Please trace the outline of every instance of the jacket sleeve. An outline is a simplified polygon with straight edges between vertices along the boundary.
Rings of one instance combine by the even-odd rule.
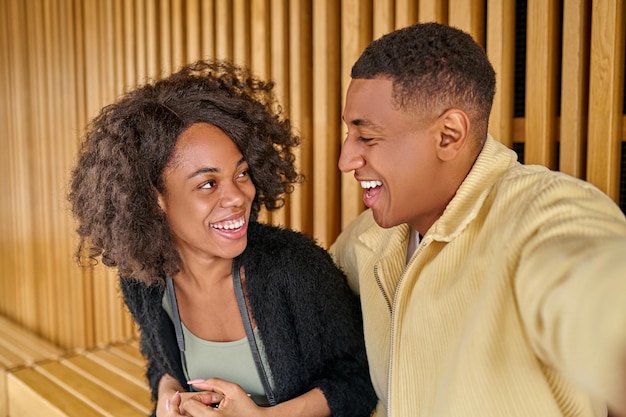
[[[518,234],[528,234],[515,277],[515,287],[521,316],[527,333],[535,351],[542,360],[558,369],[597,397],[605,399],[609,405],[621,410],[626,410],[626,273],[626,222],[621,212],[608,198],[590,187],[577,187],[562,181],[557,188],[548,184],[528,205],[529,218],[517,225]]]
[[[120,286],[125,303],[140,331],[140,345],[141,351],[147,361],[146,376],[151,390],[152,400],[156,403],[158,396],[158,388],[159,382],[163,375],[167,373],[178,379],[182,386],[186,386],[180,363],[178,349],[176,345],[176,338],[169,318],[161,306],[163,290],[157,285],[148,286],[136,280],[125,278],[120,278]]]

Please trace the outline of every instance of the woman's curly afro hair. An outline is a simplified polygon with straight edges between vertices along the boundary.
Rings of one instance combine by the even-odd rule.
[[[255,220],[262,206],[269,210],[277,209],[284,204],[283,196],[293,190],[293,184],[302,181],[302,176],[295,171],[293,148],[299,144],[299,137],[293,133],[290,121],[284,117],[273,93],[274,84],[254,77],[248,70],[225,61],[198,61],[159,81],[141,86],[126,94],[113,104],[107,106],[88,124],[85,140],[80,149],[78,162],[72,171],[69,198],[72,211],[78,222],[77,232],[80,238],[76,256],[79,262],[86,258],[95,261],[99,256],[105,265],[118,268],[119,274],[149,283],[162,283],[164,277],[174,275],[179,270],[179,256],[173,244],[167,221],[157,202],[157,192],[164,192],[163,171],[170,161],[177,139],[183,131],[195,123],[209,123],[223,130],[240,149],[249,166],[256,193],[252,208],[251,220]]]

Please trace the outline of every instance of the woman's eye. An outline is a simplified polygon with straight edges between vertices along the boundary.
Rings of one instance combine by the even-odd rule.
[[[247,169],[245,170],[240,172],[237,176],[237,178],[244,178],[249,176],[249,170]]]
[[[211,180],[204,183],[200,186],[200,188],[205,189],[209,189],[214,188],[216,184],[215,180]]]

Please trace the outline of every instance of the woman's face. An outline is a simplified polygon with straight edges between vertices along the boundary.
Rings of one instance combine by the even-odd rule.
[[[242,253],[247,244],[247,230],[252,204],[256,191],[249,174],[249,167],[235,143],[220,129],[207,123],[196,123],[191,126],[178,137],[171,160],[163,173],[165,192],[158,194],[158,203],[166,215],[173,237],[174,243],[183,260],[215,258],[231,259]]]

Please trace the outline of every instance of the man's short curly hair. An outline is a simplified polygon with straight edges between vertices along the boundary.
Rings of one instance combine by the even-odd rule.
[[[459,108],[467,113],[474,129],[474,135],[482,145],[487,134],[488,123],[495,90],[495,73],[482,47],[475,42],[470,35],[456,28],[436,23],[422,23],[400,29],[383,36],[370,44],[353,66],[351,73],[353,79],[387,78],[393,81],[395,102],[400,109],[424,112],[428,115],[451,108]]]
[[[293,191],[293,184],[302,181],[302,176],[295,170],[293,149],[299,144],[300,138],[294,134],[290,121],[285,117],[273,93],[274,84],[254,77],[249,70],[225,61],[198,61],[159,81],[148,83],[126,94],[113,104],[107,106],[89,123],[78,161],[72,173],[68,198],[74,215],[78,222],[77,232],[80,238],[77,254],[78,261],[88,258],[95,261],[99,256],[105,265],[118,268],[119,274],[155,284],[178,272],[180,259],[173,243],[167,221],[157,202],[157,192],[164,192],[163,171],[171,160],[174,146],[181,133],[195,123],[209,123],[223,130],[237,145],[249,165],[251,178],[256,188],[256,195],[252,205],[251,220],[255,220],[262,206],[271,211],[284,205],[284,195]]]

